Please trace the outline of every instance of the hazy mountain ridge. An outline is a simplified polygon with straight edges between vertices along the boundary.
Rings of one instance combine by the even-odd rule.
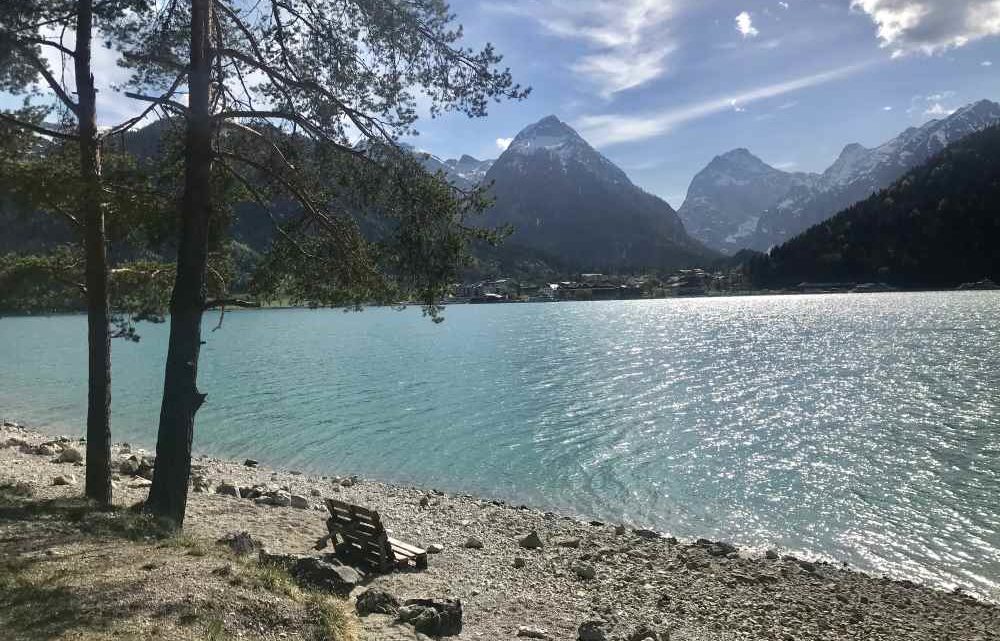
[[[744,150],[735,150],[717,158],[694,178],[680,213],[693,236],[728,254],[742,247],[765,251],[891,184],[912,168],[924,162],[951,144],[1000,121],[1000,104],[983,100],[964,107],[944,119],[930,121],[919,127],[911,127],[887,142],[871,150],[855,142],[846,146],[833,164],[821,174],[790,174],[766,165]],[[718,164],[732,154],[747,155],[759,162],[762,168],[750,162]],[[729,182],[711,181],[724,170],[728,172]],[[763,201],[770,201],[770,205],[760,206]]]

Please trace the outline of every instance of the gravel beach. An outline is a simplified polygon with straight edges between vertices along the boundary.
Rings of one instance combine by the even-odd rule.
[[[502,502],[383,483],[353,477],[317,476],[206,457],[196,457],[185,530],[194,537],[215,540],[231,532],[247,532],[275,553],[314,554],[313,544],[326,533],[324,498],[334,498],[377,510],[392,536],[431,550],[428,568],[376,576],[350,594],[353,599],[366,589],[381,589],[402,600],[412,598],[461,599],[465,619],[461,639],[576,638],[643,640],[649,637],[682,641],[756,639],[845,641],[878,640],[977,641],[1000,640],[1000,607],[957,592],[944,592],[908,582],[873,576],[841,566],[787,556],[780,551],[742,551],[722,541],[680,540],[624,524],[590,522]],[[86,449],[77,440],[59,439],[7,422],[0,430],[0,484],[28,484],[41,499],[80,494],[84,470],[77,454]],[[130,505],[146,498],[152,453],[124,445],[114,447],[115,504]],[[410,627],[395,625],[391,616],[375,614],[364,618],[364,636],[374,639],[416,638]],[[525,538],[535,532],[540,545],[525,547]]]

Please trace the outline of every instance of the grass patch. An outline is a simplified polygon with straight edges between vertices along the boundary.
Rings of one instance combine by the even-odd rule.
[[[246,585],[266,590],[275,594],[287,597],[297,601],[302,599],[303,592],[291,576],[284,568],[270,564],[260,564],[255,561],[249,561],[243,564],[244,569],[243,576]]]
[[[325,595],[319,594],[310,594],[307,600],[307,609],[311,618],[315,621],[310,637],[314,641],[358,641],[358,631],[357,620],[354,614],[349,608],[346,601]]]

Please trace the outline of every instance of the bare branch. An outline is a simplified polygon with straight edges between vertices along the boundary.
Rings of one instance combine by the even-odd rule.
[[[117,134],[124,133],[140,122],[150,114],[161,103],[157,101],[153,101],[141,114],[113,128],[100,136],[101,139],[107,138]],[[186,71],[177,77],[174,82],[165,94],[161,98],[168,101],[176,92],[183,81],[187,76]],[[132,97],[127,92],[126,96]]]
[[[0,112],[0,120],[17,127],[29,130],[44,136],[64,140],[75,141],[79,140],[79,136],[75,134],[53,130],[29,122],[23,121],[8,114]]]
[[[247,308],[260,308],[261,304],[255,301],[251,301],[235,298],[229,298],[227,299],[219,299],[209,300],[205,302],[203,309],[207,311],[208,310],[218,308],[232,307]]]

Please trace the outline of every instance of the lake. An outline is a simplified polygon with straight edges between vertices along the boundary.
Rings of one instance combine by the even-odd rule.
[[[218,316],[207,315],[200,383],[209,400],[198,416],[195,451],[229,458],[252,456],[267,464],[318,473],[358,473],[362,476],[497,498],[609,521],[624,520],[683,536],[701,536],[831,558],[871,571],[1000,598],[1000,294],[992,292],[757,297],[448,307],[444,324],[434,325],[417,311],[270,310],[229,312],[220,331],[210,332]],[[81,316],[0,319],[0,414],[57,433],[82,434],[86,407],[85,319]],[[114,343],[113,438],[151,447],[155,440],[167,327],[144,324],[140,344]]]

